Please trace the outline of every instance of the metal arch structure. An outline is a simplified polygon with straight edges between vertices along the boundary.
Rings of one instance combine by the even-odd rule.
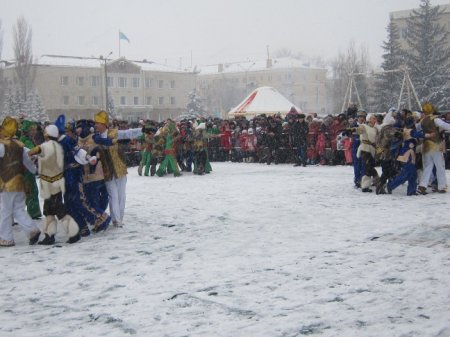
[[[404,66],[404,75],[401,89],[398,101],[397,110],[399,110],[402,97],[405,86],[406,84],[408,103],[408,109],[412,111],[412,103],[411,105],[412,97],[411,97],[413,93],[414,97],[419,109],[421,109],[421,105],[415,89],[409,74],[408,68]]]
[[[350,105],[352,98],[353,90],[353,88],[356,95],[360,109],[362,107],[362,103],[360,97],[356,84],[354,77],[354,75],[364,75],[361,73],[350,73],[349,76],[349,80],[344,98],[344,99],[341,111],[344,113],[347,110],[344,110],[345,107]]]
[[[420,110],[421,108],[421,104],[414,86],[410,77],[409,70],[407,66],[403,66],[397,69],[383,71],[377,73],[386,73],[403,72],[403,78],[399,96],[397,103],[397,110],[401,109],[400,108],[401,102],[406,90],[406,94],[408,105],[408,109],[412,111],[413,103],[413,99],[417,105]],[[364,73],[349,73],[349,80],[344,98],[343,105],[341,111],[344,112],[344,108],[349,106],[351,102],[353,92],[353,88],[354,89],[358,102],[360,108],[362,104],[361,101],[354,77],[356,75],[367,75]]]

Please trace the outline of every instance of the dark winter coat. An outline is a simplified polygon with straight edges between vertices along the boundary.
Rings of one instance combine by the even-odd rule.
[[[294,146],[298,147],[301,146],[306,146],[307,144],[307,137],[309,130],[308,124],[304,121],[301,122],[297,121],[290,125],[289,129],[291,134],[291,138]]]

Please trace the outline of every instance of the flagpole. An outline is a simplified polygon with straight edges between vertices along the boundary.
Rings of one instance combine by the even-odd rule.
[[[120,29],[119,32],[119,36],[118,34],[119,38],[119,59],[121,56],[121,44],[120,39],[121,41],[120,34]]]

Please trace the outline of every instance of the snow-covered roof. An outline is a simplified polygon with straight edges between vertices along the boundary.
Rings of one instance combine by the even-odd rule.
[[[57,66],[66,67],[75,67],[96,68],[101,67],[104,63],[104,59],[92,57],[63,56],[60,55],[41,55],[34,63],[37,65]],[[128,60],[127,61],[138,66],[143,70],[146,71],[173,72],[182,73],[189,73],[190,71],[186,70],[182,70],[153,62],[145,60],[140,61]],[[107,59],[108,64],[116,60],[114,59]]]
[[[103,65],[104,60],[99,58],[87,57],[66,56],[54,55],[42,55],[35,60],[34,64],[39,65],[53,66],[70,67],[80,67],[93,68],[97,68]]]
[[[179,69],[165,65],[160,64],[143,60],[144,61],[130,61],[139,66],[145,71],[153,71],[168,72],[185,73],[189,73],[193,72],[188,69]]]
[[[313,67],[306,63],[300,60],[291,58],[277,58],[275,59],[256,61],[250,61],[227,63],[211,65],[201,66],[200,69],[200,75],[211,75],[221,73],[240,73],[247,72],[262,71],[272,69],[290,69],[294,68],[303,69],[323,69],[319,67]]]

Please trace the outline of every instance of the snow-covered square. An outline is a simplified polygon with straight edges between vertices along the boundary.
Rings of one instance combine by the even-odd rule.
[[[0,278],[1,336],[304,336],[450,336],[450,223],[448,215],[449,193],[406,197],[406,187],[402,186],[389,195],[362,193],[352,187],[352,167],[271,165],[232,163],[213,163],[213,172],[202,177],[186,173],[181,177],[139,177],[136,168],[129,169],[127,189],[127,206],[124,227],[92,235],[73,245],[64,243],[65,235],[59,235],[55,246],[28,246],[24,235],[15,229],[16,247],[0,249],[2,270]]]

